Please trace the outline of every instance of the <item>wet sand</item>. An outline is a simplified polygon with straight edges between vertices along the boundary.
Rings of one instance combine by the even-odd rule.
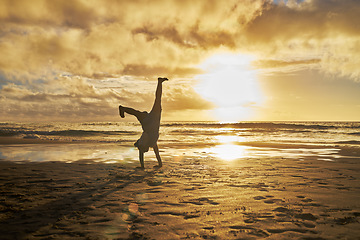
[[[136,169],[138,161],[109,164],[97,163],[93,161],[57,162],[40,162],[42,163],[0,161],[0,231],[1,239],[260,239],[359,239],[360,233],[360,166],[358,158],[345,157],[330,161],[320,161],[315,159],[286,159],[269,156],[257,159],[243,159],[228,161],[210,158],[206,155],[189,153],[172,157],[163,153],[164,167],[160,169],[153,169],[157,162],[153,159],[145,160],[146,170]]]

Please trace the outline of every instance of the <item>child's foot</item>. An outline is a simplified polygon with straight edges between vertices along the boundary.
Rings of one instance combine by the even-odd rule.
[[[162,168],[162,163],[161,165],[157,165],[153,166],[154,169],[158,169]]]
[[[125,116],[124,113],[123,108],[120,104],[119,106],[119,113],[122,118],[126,117]]]
[[[161,82],[168,81],[168,78],[163,78],[159,77],[158,80],[159,81]]]

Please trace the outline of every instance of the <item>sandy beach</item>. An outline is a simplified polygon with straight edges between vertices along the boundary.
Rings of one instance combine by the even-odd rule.
[[[46,162],[26,162],[0,161],[0,229],[1,239],[260,239],[359,239],[360,195],[360,169],[359,160],[356,156],[339,158],[334,161],[320,161],[315,157],[301,160],[268,156],[260,158],[245,158],[229,161],[209,157],[207,154],[189,149],[177,149],[178,153],[175,157],[171,151],[162,151],[164,167],[160,169],[154,169],[156,162],[151,154],[145,161],[146,170],[136,169],[139,164],[136,160],[108,164],[88,160],[76,161],[69,163],[57,161]]]

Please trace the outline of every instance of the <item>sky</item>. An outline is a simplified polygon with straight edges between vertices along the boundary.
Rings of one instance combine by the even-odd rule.
[[[0,0],[0,121],[125,121],[119,118],[118,109],[119,104],[141,110],[151,110],[158,77],[168,77],[170,81],[163,83],[163,121],[360,121],[360,0],[275,0],[177,0],[130,1],[100,0]],[[124,120],[136,121],[135,117],[128,117]]]

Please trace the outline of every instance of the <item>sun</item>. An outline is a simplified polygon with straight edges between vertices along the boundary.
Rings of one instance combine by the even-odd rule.
[[[254,61],[253,57],[247,55],[228,53],[223,53],[214,55],[203,62],[200,67],[205,73],[198,76],[199,82],[195,89],[202,97],[212,102],[216,107],[213,111],[214,117],[220,121],[229,122],[244,120],[250,120],[253,116],[254,108],[262,103],[263,97],[256,76],[256,71],[251,68],[251,61]]]

